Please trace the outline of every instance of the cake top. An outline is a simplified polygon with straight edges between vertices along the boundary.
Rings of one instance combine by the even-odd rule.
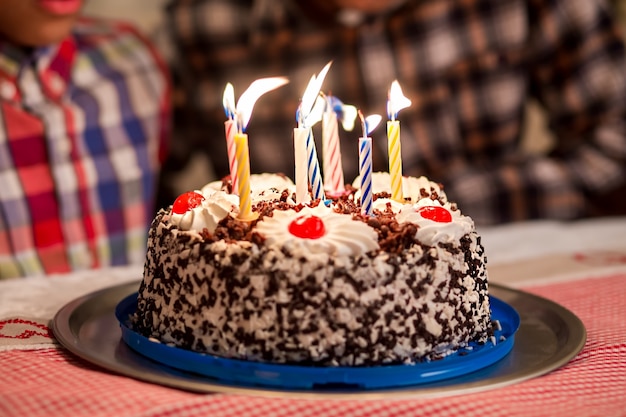
[[[294,200],[295,185],[288,177],[276,174],[258,174],[250,177],[253,210],[259,215],[257,220],[250,222],[237,220],[239,209],[239,197],[231,192],[229,181],[217,181],[209,183],[200,190],[183,194],[173,204],[167,220],[185,233],[209,242],[223,240],[230,241],[249,241],[257,244],[289,246],[291,251],[321,252],[339,255],[358,256],[374,251],[399,252],[417,242],[430,246],[456,242],[475,228],[471,218],[463,215],[454,203],[449,202],[442,186],[425,178],[403,177],[404,204],[391,199],[389,173],[373,173],[372,180],[374,201],[372,216],[361,215],[359,203],[360,191],[356,186],[359,182],[358,177],[344,195],[328,200],[313,200],[305,204],[297,204]]]

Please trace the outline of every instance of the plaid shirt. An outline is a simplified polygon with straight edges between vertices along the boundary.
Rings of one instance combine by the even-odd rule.
[[[181,137],[174,143],[177,159],[170,161],[168,169],[180,170],[186,155],[207,152],[218,177],[228,174],[221,99],[226,82],[233,82],[238,97],[253,79],[284,74],[292,83],[259,99],[249,124],[251,172],[294,172],[291,130],[295,125],[295,111],[308,80],[330,60],[334,61],[323,88],[347,103],[357,105],[365,114],[378,113],[385,116],[388,90],[393,79],[398,79],[405,94],[414,104],[400,113],[404,175],[424,175],[444,184],[450,197],[480,225],[533,218],[574,218],[589,214],[589,201],[624,184],[626,162],[626,61],[621,38],[605,8],[590,0],[411,0],[392,13],[349,25],[333,24],[334,18],[318,19],[287,0],[226,0],[180,1],[169,4],[169,23],[173,31],[174,50],[181,52],[173,61],[174,76],[180,88],[174,120]],[[549,154],[529,154],[520,147],[526,105],[532,97],[545,107],[555,143]],[[346,181],[357,175],[357,141],[361,128],[341,133],[341,147]],[[374,131],[374,170],[387,170],[387,143],[384,126]]]
[[[78,23],[72,36],[57,45],[28,52],[0,39],[0,278],[51,273],[144,261],[147,226],[152,219],[157,173],[163,154],[168,122],[169,84],[162,64],[144,40],[132,28],[85,20]]]

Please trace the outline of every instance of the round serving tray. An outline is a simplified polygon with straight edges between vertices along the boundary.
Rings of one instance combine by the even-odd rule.
[[[137,291],[140,282],[135,282],[112,287],[83,296],[69,303],[59,310],[52,322],[53,332],[58,341],[71,352],[89,362],[114,372],[145,381],[182,389],[201,392],[218,392],[278,397],[329,398],[345,399],[350,397],[371,399],[404,397],[408,396],[433,397],[475,392],[507,385],[545,374],[567,363],[582,349],[586,339],[586,332],[582,323],[573,313],[552,301],[521,291],[490,283],[490,294],[511,306],[518,312],[521,322],[510,353],[493,364],[471,373],[447,379],[401,387],[382,389],[365,389],[347,386],[306,389],[295,389],[249,386],[221,381],[205,376],[179,370],[149,359],[130,348],[123,340],[120,325],[115,315],[116,306],[123,300]]]
[[[136,313],[138,293],[133,293],[121,301],[116,308],[116,316],[122,329],[122,338],[132,349],[149,358],[177,369],[213,378],[222,382],[245,386],[257,386],[292,389],[324,390],[328,388],[381,389],[404,386],[411,386],[439,381],[468,374],[491,365],[505,357],[512,349],[516,332],[520,323],[519,315],[512,307],[493,296],[490,296],[491,318],[498,323],[493,339],[483,344],[473,343],[442,359],[414,364],[351,367],[343,366],[329,367],[276,364],[220,357],[208,354],[203,354],[161,343],[135,332],[129,325],[129,318]]]

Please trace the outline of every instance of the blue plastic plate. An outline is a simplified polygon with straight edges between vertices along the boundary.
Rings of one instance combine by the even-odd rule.
[[[215,379],[221,382],[243,386],[261,386],[286,389],[377,389],[416,385],[438,381],[471,373],[495,363],[507,355],[513,347],[515,334],[520,324],[519,314],[509,305],[491,295],[490,299],[493,320],[499,322],[501,328],[495,332],[496,343],[471,344],[469,348],[463,349],[440,360],[411,364],[371,366],[365,367],[322,367],[273,364],[225,358],[194,352],[153,341],[135,332],[128,327],[128,319],[137,309],[137,292],[123,299],[117,306],[115,313],[121,325],[122,337],[126,344],[139,353],[153,360],[176,369],[198,374]]]

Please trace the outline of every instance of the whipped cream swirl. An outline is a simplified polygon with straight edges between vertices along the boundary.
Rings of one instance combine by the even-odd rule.
[[[354,256],[362,255],[379,248],[376,231],[366,224],[358,220],[353,220],[351,215],[340,214],[323,205],[312,208],[306,207],[299,212],[292,210],[281,211],[275,210],[272,217],[266,217],[257,223],[256,228],[257,232],[266,238],[266,244],[287,247],[295,254],[303,256],[322,253],[333,255]],[[321,219],[324,225],[325,231],[324,235],[316,239],[298,237],[292,234],[289,229],[291,223],[302,216],[315,216]]]
[[[231,213],[236,216],[239,210],[238,206],[239,200],[237,196],[226,193],[222,191],[213,191],[210,193],[203,193],[205,198],[200,205],[181,214],[171,213],[170,221],[180,229],[186,231],[193,231],[200,232],[206,228],[210,233],[214,232],[219,222]]]
[[[279,200],[283,191],[288,190],[290,195],[295,191],[295,185],[291,179],[285,176],[276,174],[264,173],[262,174],[254,174],[250,175],[250,185],[252,201],[253,204],[263,201],[272,201]],[[225,191],[222,181],[214,181],[205,185],[201,191],[205,197],[210,195],[217,191]],[[288,202],[296,203],[289,200],[288,198]]]
[[[431,201],[431,197],[435,192],[438,199],[445,203],[448,201],[445,193],[438,183],[434,182],[423,176],[417,178],[403,176],[402,181],[403,196],[406,199],[410,198],[410,204],[414,204],[425,198]],[[372,188],[374,193],[379,193],[384,192],[391,193],[391,178],[389,172],[376,172],[372,174]],[[356,189],[360,188],[360,177],[357,177],[352,184]],[[360,198],[360,189],[355,194],[355,199]],[[392,208],[396,211],[397,206],[395,204]],[[423,195],[422,191],[426,192]]]
[[[397,214],[397,221],[400,223],[412,223],[418,225],[418,230],[415,236],[415,239],[425,244],[433,246],[438,243],[447,243],[458,242],[461,237],[474,230],[474,222],[470,217],[462,215],[460,210],[452,210],[449,203],[443,205],[437,200],[432,200],[427,198],[419,201],[415,205],[406,206]],[[451,218],[451,222],[440,222],[423,217],[418,210],[422,207],[429,207],[427,206],[441,207],[449,211]]]

